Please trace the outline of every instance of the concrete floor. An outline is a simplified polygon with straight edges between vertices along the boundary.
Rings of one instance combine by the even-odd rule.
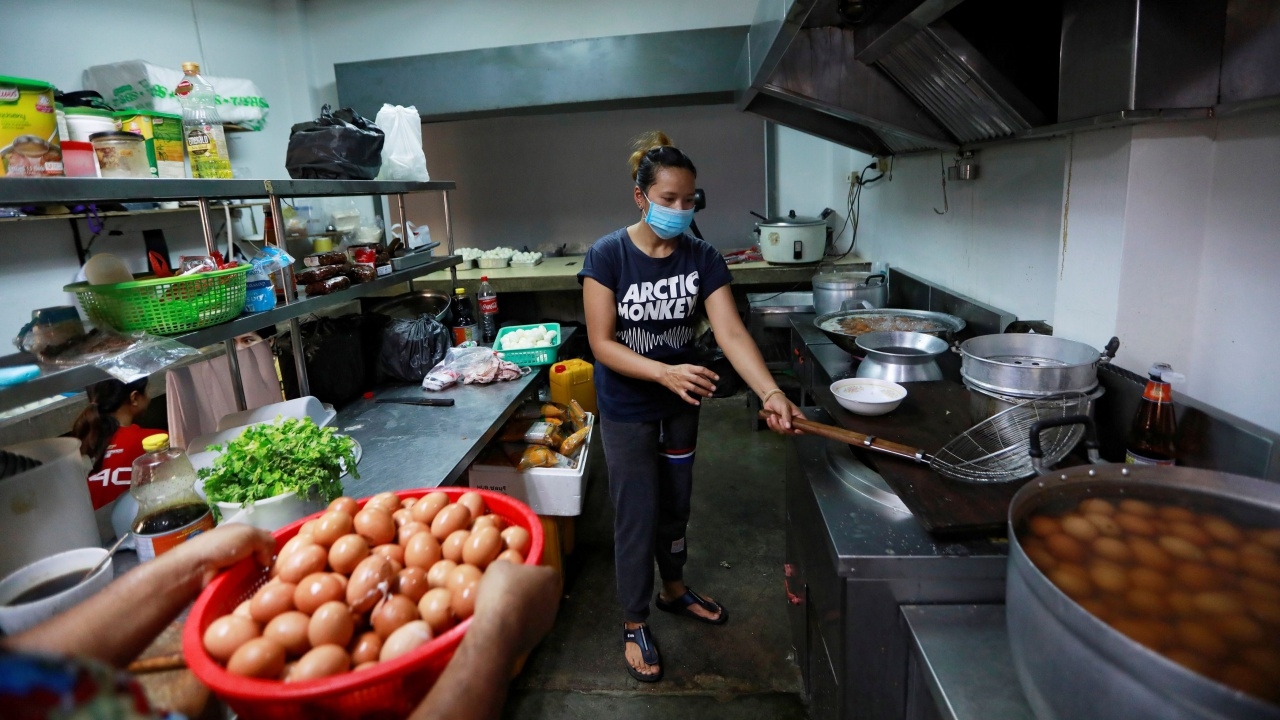
[[[805,719],[798,668],[794,664],[783,590],[784,517],[783,482],[786,439],[769,433],[749,431],[745,395],[703,402],[689,536],[690,553],[685,576],[691,587],[722,601],[731,614],[725,626],[710,626],[655,610],[649,618],[663,657],[665,678],[657,684],[638,683],[625,670],[614,572],[611,505],[607,491],[607,473],[597,438],[583,514],[578,518],[576,550],[567,560],[565,594],[555,628],[530,658],[522,675],[513,682],[504,718],[581,718],[617,720],[676,717]]]

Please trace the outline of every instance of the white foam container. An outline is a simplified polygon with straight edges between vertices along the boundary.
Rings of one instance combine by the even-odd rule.
[[[58,594],[37,601],[9,607],[8,602],[40,583],[76,571],[87,572],[107,555],[107,550],[95,546],[66,551],[44,558],[19,569],[0,580],[0,629],[10,636],[34,626],[73,607],[104,588],[114,577],[113,563],[109,560],[88,579]]]
[[[474,464],[469,468],[468,483],[471,488],[491,490],[508,495],[527,504],[537,515],[552,516],[576,516],[581,514],[585,491],[586,471],[589,466],[591,437],[594,433],[594,416],[588,412],[588,422],[591,428],[585,441],[576,468],[535,468],[521,472],[514,467]]]
[[[0,577],[32,562],[69,549],[96,546],[101,542],[86,478],[91,465],[79,451],[80,442],[73,437],[32,441],[4,447],[7,451],[41,461],[40,466],[0,481]]]

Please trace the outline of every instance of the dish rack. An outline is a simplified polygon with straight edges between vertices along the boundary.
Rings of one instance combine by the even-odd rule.
[[[121,332],[143,331],[152,334],[167,335],[196,330],[232,320],[243,312],[246,296],[246,276],[251,266],[244,264],[233,268],[184,276],[139,279],[129,282],[105,285],[94,285],[84,282],[67,285],[64,290],[75,294],[87,317],[96,324],[111,326]]]

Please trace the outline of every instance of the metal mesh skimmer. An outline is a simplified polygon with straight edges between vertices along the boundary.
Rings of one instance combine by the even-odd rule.
[[[1084,414],[1089,410],[1090,397],[1082,393],[1071,393],[1026,401],[999,413],[979,423],[950,441],[933,456],[924,458],[935,471],[947,477],[961,481],[979,483],[1007,482],[1035,475],[1036,471],[1029,453],[1031,427],[1040,421]],[[1080,440],[1086,430],[1081,424],[1046,429],[1041,435],[1044,467],[1050,467],[1063,459]]]

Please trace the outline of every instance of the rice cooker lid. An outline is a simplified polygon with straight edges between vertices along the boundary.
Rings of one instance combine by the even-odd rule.
[[[7,76],[0,76],[0,85],[15,85],[22,89],[39,91],[52,90],[53,85],[44,81],[22,78]]]
[[[767,222],[760,223],[761,226],[776,227],[801,227],[819,225],[825,225],[826,221],[820,218],[805,216],[798,216],[793,208],[786,216],[778,216],[770,218]]]

